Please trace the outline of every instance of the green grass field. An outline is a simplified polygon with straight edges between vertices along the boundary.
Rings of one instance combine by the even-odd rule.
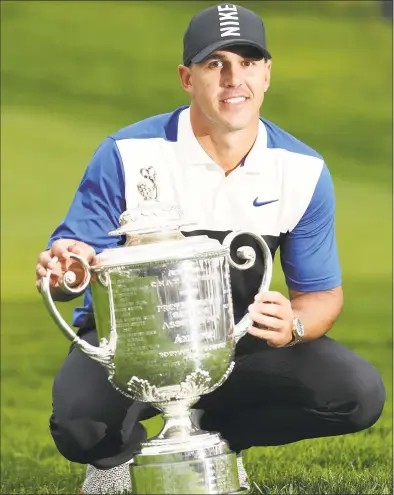
[[[202,2],[30,2],[1,2],[1,94],[2,98],[1,155],[2,192],[1,251],[1,493],[79,493],[85,467],[67,462],[55,449],[48,430],[52,380],[68,349],[68,343],[50,320],[34,287],[36,259],[51,232],[64,215],[92,153],[105,136],[148,115],[165,112],[187,102],[177,79],[176,65],[181,61],[181,38],[190,16],[204,6]],[[326,493],[393,494],[392,465],[392,144],[392,76],[391,25],[380,16],[378,2],[239,2],[252,7],[266,20],[269,49],[274,54],[272,86],[265,101],[262,114],[318,150],[325,157],[334,178],[337,201],[337,234],[342,266],[345,298],[344,310],[331,335],[373,363],[382,374],[387,390],[387,402],[381,419],[368,431],[342,437],[309,440],[287,446],[250,449],[246,461],[253,484],[253,493],[292,494]],[[277,264],[272,290],[285,290],[280,269]],[[74,303],[60,305],[69,321]],[[154,420],[146,425],[152,433],[160,424]]]

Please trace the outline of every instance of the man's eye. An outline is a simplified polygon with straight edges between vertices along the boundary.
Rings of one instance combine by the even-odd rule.
[[[256,62],[253,60],[246,60],[245,62],[244,60],[244,65],[248,67],[256,65]]]
[[[222,62],[218,60],[216,60],[209,62],[208,65],[209,68],[218,68],[222,67]]]

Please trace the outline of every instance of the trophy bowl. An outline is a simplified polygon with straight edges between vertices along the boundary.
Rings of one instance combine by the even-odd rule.
[[[66,273],[62,282],[63,290],[77,294],[82,293],[90,284],[94,314],[100,347],[92,346],[77,336],[60,315],[52,299],[49,286],[50,270],[42,281],[42,295],[49,313],[68,339],[83,352],[106,368],[109,381],[118,391],[134,400],[149,403],[163,413],[164,425],[158,436],[142,444],[130,465],[133,494],[179,494],[240,493],[235,455],[219,434],[202,431],[190,421],[190,409],[202,395],[213,391],[226,380],[234,366],[235,343],[246,333],[252,322],[247,314],[236,326],[234,321],[229,267],[244,270],[254,265],[256,253],[250,246],[237,249],[237,262],[230,255],[230,247],[233,240],[240,235],[250,234],[257,242],[265,259],[265,270],[259,290],[268,290],[272,275],[272,259],[268,246],[259,235],[242,231],[230,233],[221,243],[206,236],[183,237],[180,229],[185,225],[178,210],[155,201],[144,201],[137,209],[125,212],[120,219],[121,227],[109,235],[126,235],[126,246],[105,250],[98,255],[99,262],[93,267],[78,255],[69,254],[84,267],[84,281],[75,288],[73,272]]]

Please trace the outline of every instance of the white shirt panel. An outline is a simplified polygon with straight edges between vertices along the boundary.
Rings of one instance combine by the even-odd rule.
[[[260,122],[258,137],[243,166],[239,167],[226,177],[223,171],[205,152],[196,139],[191,129],[189,108],[181,113],[178,126],[178,141],[172,143],[161,138],[145,139],[124,139],[117,142],[125,171],[126,204],[128,209],[137,207],[142,198],[136,185],[144,180],[140,169],[152,166],[156,169],[159,201],[179,206],[187,219],[198,224],[186,230],[248,230],[260,235],[277,235],[291,230],[296,226],[307,208],[312,196],[323,166],[321,159],[292,152],[278,148],[267,148],[267,136],[264,124]],[[258,203],[273,201],[262,205]]]

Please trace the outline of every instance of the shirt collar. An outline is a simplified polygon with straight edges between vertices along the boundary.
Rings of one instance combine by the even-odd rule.
[[[178,142],[186,152],[183,155],[189,165],[209,165],[207,164],[217,165],[201,146],[194,134],[191,124],[190,117],[190,106],[180,113],[178,123]],[[258,134],[255,143],[241,166],[245,172],[251,171],[252,172],[257,170],[257,168],[261,168],[262,158],[261,154],[267,150],[267,131],[264,123],[260,119]]]

